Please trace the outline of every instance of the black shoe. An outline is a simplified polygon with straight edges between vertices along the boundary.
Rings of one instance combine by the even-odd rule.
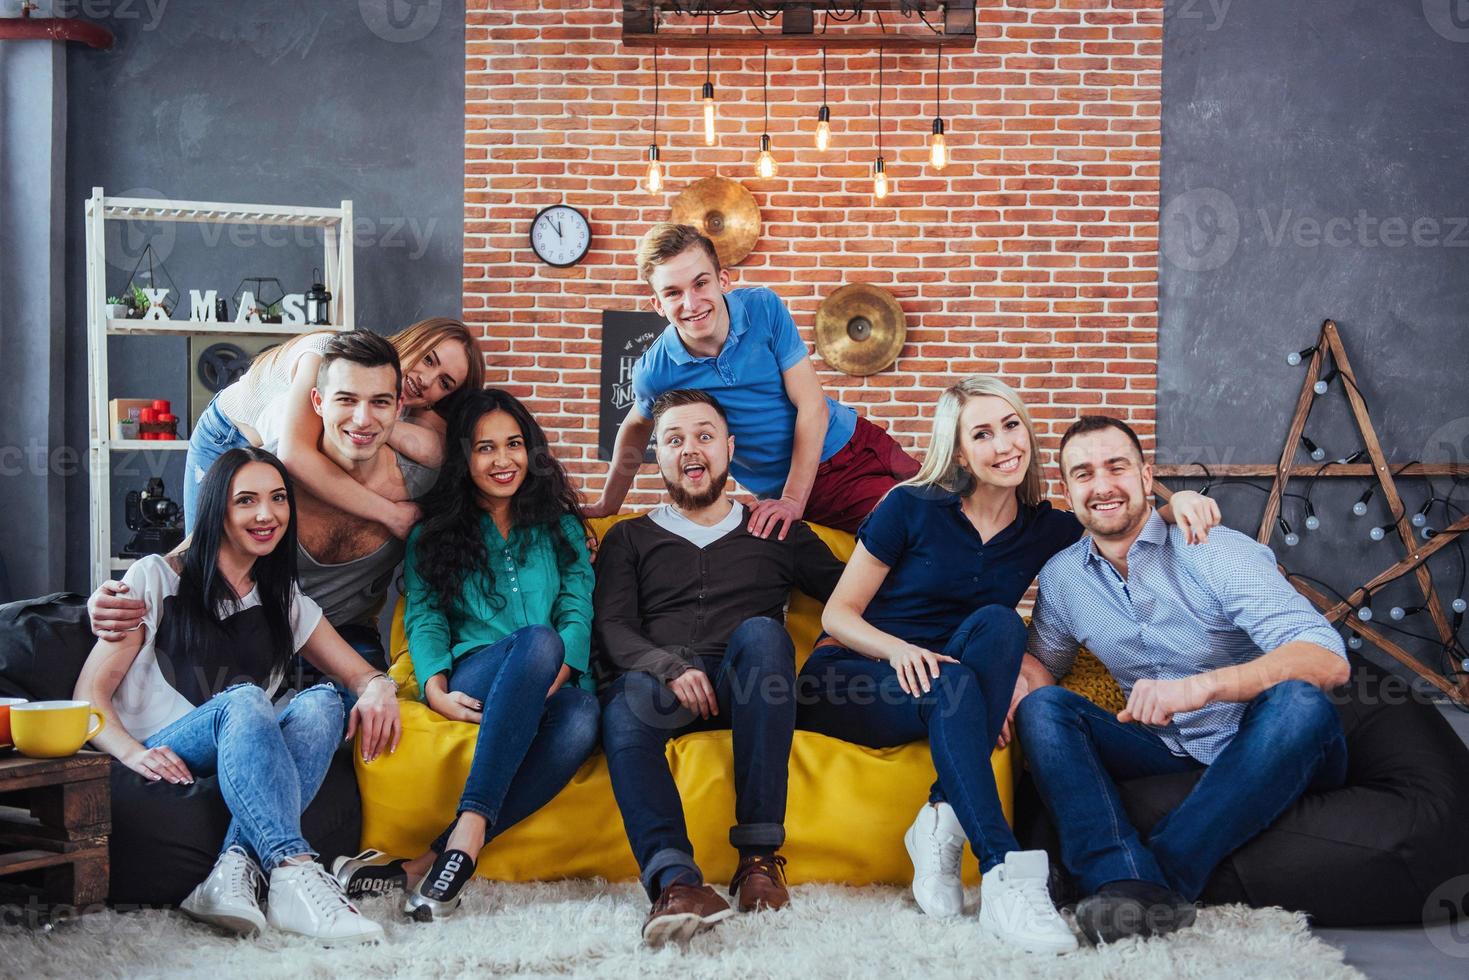
[[[458,850],[447,850],[440,854],[428,872],[408,894],[404,904],[404,912],[417,922],[427,922],[448,917],[458,909],[462,890],[475,874],[476,861],[465,852]]]
[[[330,869],[350,899],[388,894],[393,891],[410,887],[404,867],[405,861],[380,851],[369,849],[353,857],[337,857]]]
[[[1161,885],[1139,880],[1122,880],[1108,883],[1076,906],[1076,918],[1085,935],[1095,946],[1135,936],[1145,938],[1162,936],[1193,924],[1196,917],[1196,907],[1180,895]]]

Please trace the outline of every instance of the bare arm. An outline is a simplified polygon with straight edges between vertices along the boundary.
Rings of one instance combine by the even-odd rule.
[[[930,690],[929,677],[938,678],[940,662],[957,662],[952,658],[917,647],[874,627],[862,617],[867,607],[891,569],[875,558],[860,541],[847,564],[846,569],[823,610],[822,627],[844,646],[872,659],[889,662],[897,673],[904,690],[913,695]]]
[[[583,511],[590,518],[612,516],[619,512],[642,463],[653,428],[653,421],[642,416],[635,404],[629,410],[619,430],[614,444],[612,464],[600,498]]]
[[[408,416],[398,421],[388,436],[388,445],[411,460],[427,468],[436,469],[442,465],[445,454],[446,427],[441,416],[430,410]]]
[[[119,760],[151,781],[165,780],[176,785],[193,782],[187,766],[165,746],[149,750],[127,731],[117,716],[111,699],[143,647],[146,627],[126,634],[118,641],[99,640],[85,662],[74,689],[75,698],[89,702],[104,718],[104,729],[91,740],[93,745]]]
[[[780,498],[759,501],[752,507],[749,530],[758,537],[765,537],[779,525],[779,537],[783,540],[791,523],[801,518],[807,506],[818,467],[828,422],[828,411],[824,392],[814,367],[808,359],[802,359],[783,373],[785,391],[797,410],[789,473]]]
[[[371,762],[385,749],[390,752],[395,751],[402,732],[396,696],[396,687],[386,675],[372,667],[344,640],[323,616],[300,651],[307,660],[358,696],[349,719],[346,737],[350,739],[361,728],[360,747],[364,761]]]
[[[384,525],[397,537],[404,539],[418,517],[418,508],[414,503],[392,501],[361,485],[321,452],[322,424],[310,401],[320,357],[314,354],[303,354],[297,363],[290,387],[286,395],[289,408],[277,453],[293,477],[318,499],[331,501],[333,505],[357,517]]]

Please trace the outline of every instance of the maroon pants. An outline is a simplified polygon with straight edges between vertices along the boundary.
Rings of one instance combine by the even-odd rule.
[[[803,519],[853,533],[889,489],[919,473],[920,463],[907,454],[886,430],[859,414],[853,436],[841,450],[819,465]]]

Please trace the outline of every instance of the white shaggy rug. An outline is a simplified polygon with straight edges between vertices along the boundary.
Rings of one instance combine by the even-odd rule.
[[[430,926],[411,923],[396,912],[402,896],[368,900],[363,909],[388,928],[385,944],[330,951],[273,932],[253,941],[227,938],[174,912],[98,913],[63,923],[49,934],[8,927],[0,932],[0,976],[132,979],[161,976],[358,978],[363,977],[656,977],[737,980],[744,978],[992,977],[1121,978],[1347,978],[1361,975],[1343,964],[1340,951],[1311,936],[1303,917],[1282,911],[1229,906],[1204,909],[1194,927],[1162,940],[1128,942],[1058,957],[1038,957],[1012,950],[980,929],[974,915],[975,889],[965,919],[939,920],[921,916],[905,889],[807,885],[794,888],[791,907],[779,913],[737,916],[695,939],[687,949],[647,950],[637,938],[648,903],[638,885],[579,881],[532,884],[474,883],[458,915]]]

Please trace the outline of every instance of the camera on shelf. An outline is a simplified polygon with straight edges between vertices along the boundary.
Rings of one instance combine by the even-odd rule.
[[[164,554],[174,549],[182,540],[184,535],[181,506],[167,496],[162,479],[151,477],[142,491],[129,491],[126,496],[125,513],[127,527],[136,533],[121,552],[124,557],[139,557],[149,554]]]

